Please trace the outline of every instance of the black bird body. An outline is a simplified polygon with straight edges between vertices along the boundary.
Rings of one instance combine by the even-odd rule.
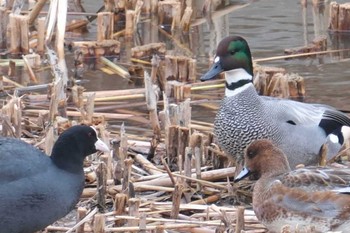
[[[94,153],[98,150],[108,151],[108,147],[97,138],[96,131],[90,127],[86,126],[73,126],[64,132],[56,142],[51,156],[48,156],[39,150],[28,144],[20,140],[11,138],[0,138],[0,232],[5,233],[31,233],[42,229],[57,220],[63,217],[73,209],[78,201],[84,186],[84,181],[83,160],[88,155]]]

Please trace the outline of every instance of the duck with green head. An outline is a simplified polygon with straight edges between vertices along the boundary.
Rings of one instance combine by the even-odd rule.
[[[328,143],[328,157],[335,155],[339,150],[344,142],[350,135],[350,119],[343,113],[329,106],[318,104],[310,104],[289,100],[258,95],[253,83],[253,67],[250,49],[246,40],[238,36],[230,36],[223,39],[218,45],[213,65],[210,70],[201,77],[201,81],[213,79],[219,74],[224,72],[226,84],[225,95],[215,119],[214,126],[214,132],[221,147],[230,155],[242,162],[245,148],[253,141],[257,139],[270,139],[285,153],[292,168],[299,164],[310,165],[318,164],[320,151],[323,144]]]

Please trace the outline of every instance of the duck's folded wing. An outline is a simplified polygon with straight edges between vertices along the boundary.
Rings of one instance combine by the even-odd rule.
[[[348,187],[350,183],[350,169],[339,169],[341,168],[336,169],[324,167],[309,167],[307,168],[303,168],[292,171],[279,177],[279,179],[284,186],[290,188],[296,188],[307,191],[323,191],[328,190],[328,191],[341,188]]]
[[[297,189],[293,189],[279,186],[281,187],[278,189],[273,189],[274,193],[272,194],[271,201],[281,208],[292,214],[303,216],[310,216],[324,218],[329,220],[333,218],[337,219],[342,220],[343,214],[349,215],[350,211],[350,196],[345,194],[338,194],[334,192],[329,191],[309,192],[301,191]],[[348,213],[344,213],[345,210]]]
[[[323,114],[322,119],[319,125],[324,129],[327,135],[331,133],[342,126],[350,126],[350,118],[349,118],[344,114],[338,111],[326,110]]]
[[[35,175],[46,170],[50,162],[50,158],[43,153],[32,146],[20,140],[11,138],[0,138],[0,185],[4,184]]]
[[[350,126],[350,118],[345,114],[339,111],[332,107],[326,105],[318,104],[314,104],[304,103],[286,99],[273,98],[264,96],[263,98],[266,104],[270,105],[270,109],[278,109],[278,111],[281,115],[280,118],[285,120],[286,122],[297,125],[319,125],[323,127],[327,128],[326,132],[331,131],[343,125]]]

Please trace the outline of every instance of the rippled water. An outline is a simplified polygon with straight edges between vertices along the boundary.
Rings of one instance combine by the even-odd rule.
[[[217,16],[217,12],[212,13],[213,17],[211,21],[203,20],[201,10],[203,1],[195,0],[196,6],[197,19],[189,34],[175,36],[176,40],[180,41],[187,51],[181,49],[159,31],[157,25],[152,26],[151,20],[143,18],[131,47],[142,44],[151,33],[154,38],[151,42],[166,42],[168,50],[177,55],[186,55],[197,59],[198,69],[198,77],[209,68],[209,59],[214,55],[217,43],[225,36],[237,34],[245,37],[251,48],[252,54],[255,59],[284,55],[285,49],[303,46],[311,42],[316,36],[325,35],[328,39],[328,49],[350,48],[350,33],[341,35],[331,34],[327,31],[328,23],[329,5],[328,1],[314,8],[309,0],[307,8],[303,8],[299,1],[285,0],[237,1],[231,1],[231,5],[247,5],[242,8],[225,15]],[[344,53],[289,60],[276,60],[259,64],[263,65],[276,66],[286,68],[288,73],[298,73],[306,79],[306,101],[323,103],[332,105],[339,109],[350,110],[350,70],[349,51]],[[98,70],[91,68],[84,73],[84,79],[91,81],[84,86],[89,90],[124,89],[136,87],[133,84],[114,75],[107,75]],[[96,40],[96,20],[88,26],[89,32],[82,35],[67,34],[66,40]],[[100,2],[87,1],[82,3],[87,12],[96,12],[101,6]],[[126,63],[125,56],[127,49],[124,42],[122,42],[122,52],[120,60]],[[67,51],[67,63],[71,71],[72,67],[72,53]],[[229,5],[223,8],[228,9]],[[337,1],[341,3],[347,1]]]
[[[248,6],[232,13],[224,19],[228,30],[222,34],[239,34],[246,38],[250,46],[254,58],[263,58],[282,55],[284,54],[284,49],[303,46],[311,42],[316,36],[323,35],[327,36],[328,40],[328,49],[350,48],[350,34],[340,35],[333,35],[328,32],[329,8],[329,2],[314,8],[309,0],[306,9],[302,7],[299,1],[292,1],[266,0],[264,1],[254,1]],[[308,58],[288,60],[279,60],[260,64],[282,67],[286,68],[288,72],[298,73],[306,79],[306,89],[307,101],[318,102],[330,104],[338,108],[350,110],[350,68],[349,53],[346,52],[340,56],[336,54],[321,56],[314,58]],[[209,34],[208,27],[203,26],[203,36],[207,44],[210,45],[212,38],[219,34]],[[339,4],[346,1],[338,1]],[[216,29],[210,32],[216,32]]]
[[[214,17],[211,24],[207,21],[191,28],[190,35],[186,35],[188,47],[192,52],[192,57],[197,59],[199,69],[198,76],[209,67],[209,57],[213,56],[218,42],[224,37],[228,35],[238,34],[246,38],[251,48],[253,58],[264,58],[283,55],[285,49],[303,46],[311,42],[316,36],[325,35],[328,39],[328,49],[350,48],[350,34],[336,35],[328,33],[329,1],[314,8],[309,0],[307,8],[302,7],[299,1],[280,0],[234,2],[231,4],[249,4],[240,9],[219,17]],[[350,110],[350,68],[349,53],[345,52],[341,54],[334,54],[315,57],[289,60],[277,60],[260,64],[283,67],[290,73],[298,73],[306,79],[306,101],[330,104],[340,109]],[[102,89],[110,88],[116,85],[115,79],[89,71],[85,75],[96,80],[86,86],[96,90],[96,83]],[[175,53],[181,54],[170,41],[159,33],[158,39],[167,43],[168,49],[174,49]],[[119,88],[128,88],[133,87],[124,80],[117,84]],[[149,32],[140,27],[139,31],[139,40],[146,36]],[[201,14],[201,0],[198,5],[197,16]],[[86,6],[93,12],[94,4]],[[95,35],[94,30],[92,26],[90,35]],[[337,1],[341,3],[346,1]]]

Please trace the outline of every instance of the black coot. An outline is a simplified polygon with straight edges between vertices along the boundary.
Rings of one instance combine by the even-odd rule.
[[[0,232],[5,233],[29,233],[37,231],[63,217],[73,209],[78,201],[84,186],[84,181],[83,162],[85,157],[99,150],[105,152],[109,151],[108,146],[98,138],[95,130],[91,127],[82,125],[78,125],[68,129],[60,135],[53,148],[52,154],[50,157],[32,146],[20,140],[11,138],[0,138]]]

